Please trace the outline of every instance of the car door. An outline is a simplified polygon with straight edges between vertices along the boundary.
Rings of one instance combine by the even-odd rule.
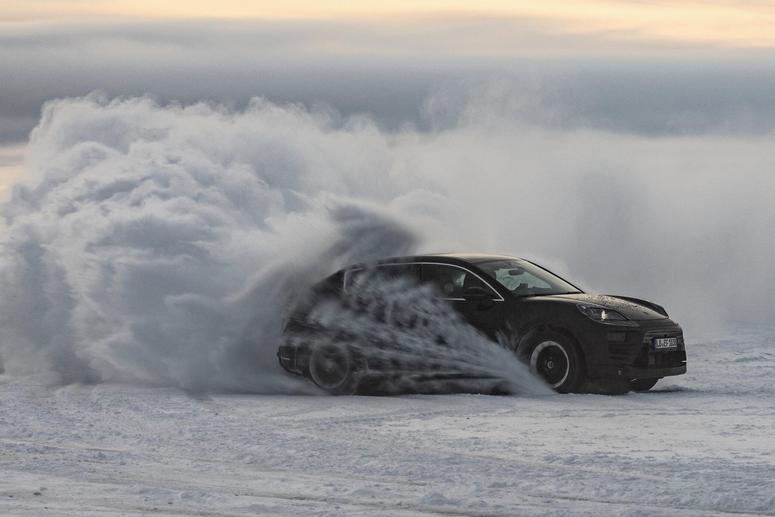
[[[421,268],[421,281],[432,286],[438,298],[446,301],[469,323],[484,334],[493,339],[504,329],[505,319],[503,298],[489,285],[476,274],[464,267],[450,264],[434,263],[422,263]],[[474,291],[480,292],[482,296],[477,299],[472,299],[466,295]]]

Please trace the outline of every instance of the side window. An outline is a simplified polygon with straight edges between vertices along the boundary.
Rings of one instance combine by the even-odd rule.
[[[494,271],[497,280],[511,291],[517,293],[534,289],[551,289],[551,285],[543,280],[520,268],[501,268]]]
[[[373,279],[387,279],[388,281],[398,279],[405,279],[415,283],[419,282],[419,266],[412,264],[384,264],[373,267],[351,270],[346,273],[346,290],[359,286]]]
[[[437,264],[422,264],[422,279],[423,283],[430,283],[443,298],[463,298],[465,290],[471,287],[480,287],[492,292],[492,290],[476,276],[466,270],[452,266]],[[495,292],[492,296],[496,296]]]

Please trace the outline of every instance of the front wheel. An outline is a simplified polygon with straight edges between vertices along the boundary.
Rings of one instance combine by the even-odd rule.
[[[636,392],[644,392],[648,391],[655,386],[660,379],[658,378],[652,378],[650,379],[634,379],[630,381],[630,386],[632,390]]]
[[[532,338],[529,347],[528,363],[533,374],[539,376],[554,390],[561,393],[566,393],[576,390],[584,380],[584,364],[579,352],[571,339],[557,332],[547,331],[539,334]]]
[[[330,394],[339,395],[352,395],[356,390],[358,382],[353,354],[346,345],[330,344],[316,346],[311,353],[307,373],[310,380],[320,388]]]

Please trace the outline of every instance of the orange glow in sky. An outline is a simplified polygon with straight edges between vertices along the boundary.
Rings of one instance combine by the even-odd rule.
[[[95,17],[160,19],[169,18],[197,18],[201,17],[283,19],[305,18],[358,20],[367,19],[371,22],[392,18],[459,17],[475,17],[527,19],[550,27],[554,32],[572,34],[611,34],[622,38],[664,44],[706,45],[724,47],[775,47],[775,3],[761,0],[651,0],[647,2],[634,0],[481,0],[477,2],[454,0],[415,0],[365,1],[343,0],[335,2],[322,2],[318,0],[217,0],[173,0],[161,2],[157,0],[3,0],[0,15],[5,21]]]

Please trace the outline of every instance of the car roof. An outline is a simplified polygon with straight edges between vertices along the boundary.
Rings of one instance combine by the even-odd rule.
[[[418,255],[390,257],[376,261],[371,264],[383,264],[413,262],[441,262],[453,264],[462,262],[472,264],[487,262],[495,260],[514,259],[519,259],[515,257],[503,255],[460,252],[453,253],[435,253]],[[350,266],[352,267],[362,266],[363,264]]]
[[[495,254],[488,254],[465,252],[456,252],[454,253],[441,253],[426,255],[427,257],[444,258],[450,258],[457,259],[473,263],[487,262],[495,260],[513,259],[522,260],[521,258],[512,256]]]

